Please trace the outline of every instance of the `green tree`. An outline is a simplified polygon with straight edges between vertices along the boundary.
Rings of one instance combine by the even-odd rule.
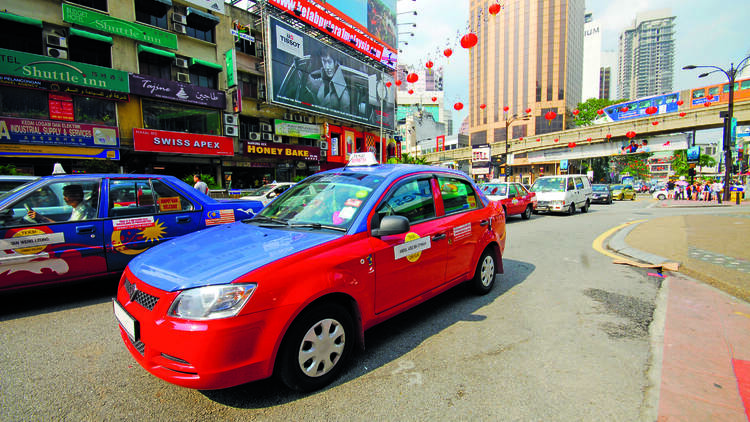
[[[677,176],[687,176],[690,166],[687,162],[686,150],[678,150],[673,153],[671,165],[673,170]],[[696,166],[701,167],[711,167],[716,165],[716,160],[712,157],[705,154],[701,154],[697,163]]]
[[[388,164],[421,164],[423,165],[427,163],[424,157],[413,156],[408,153],[403,153],[400,159],[393,157],[388,160]]]
[[[208,174],[200,174],[200,179],[208,185],[209,189],[221,189],[221,186],[216,183],[214,177]],[[182,180],[191,186],[195,185],[194,177],[192,173],[185,176],[184,175]]]
[[[5,175],[23,175],[23,173],[19,172],[16,167],[12,164],[8,164],[6,165],[0,165],[0,174]]]
[[[585,101],[578,104],[577,108],[579,112],[578,116],[572,120],[576,126],[587,126],[592,125],[594,121],[598,116],[597,111],[611,105],[617,104],[628,101],[627,99],[614,100],[590,98]]]
[[[639,153],[635,154],[629,154],[610,157],[610,169],[616,173],[621,175],[626,173],[634,177],[634,179],[648,179],[650,172],[650,168],[648,164],[648,159],[654,154],[650,153]]]

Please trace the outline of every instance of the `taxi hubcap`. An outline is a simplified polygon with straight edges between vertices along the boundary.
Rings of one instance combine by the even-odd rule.
[[[335,366],[344,352],[345,344],[345,334],[343,326],[337,321],[333,319],[325,319],[318,322],[311,327],[304,336],[301,343],[298,356],[298,361],[301,369],[307,376],[314,377],[318,377],[324,375],[332,370]]]
[[[481,280],[482,284],[486,287],[490,285],[494,277],[494,260],[490,256],[486,256],[482,263],[481,272]]]

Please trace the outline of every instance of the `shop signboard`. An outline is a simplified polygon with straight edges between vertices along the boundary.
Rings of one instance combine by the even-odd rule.
[[[22,88],[45,90],[64,94],[90,97],[125,102],[129,101],[129,94],[125,93],[66,84],[55,82],[38,80],[16,76],[0,75],[0,85]]]
[[[120,160],[119,150],[115,149],[80,147],[50,146],[15,144],[0,144],[0,157],[20,157],[43,158],[87,159],[99,159]]]
[[[320,157],[320,148],[301,145],[274,143],[259,141],[246,141],[244,155],[251,157],[275,157],[281,159],[288,159],[300,161],[319,161]]]
[[[213,108],[225,109],[226,104],[226,94],[222,91],[212,89],[184,83],[156,78],[146,75],[129,73],[131,93],[145,97],[164,99],[177,102],[193,104]]]
[[[234,155],[234,146],[232,138],[222,136],[198,134],[147,129],[133,128],[134,151],[156,152],[197,155],[228,156]]]
[[[321,139],[321,129],[320,125],[300,123],[276,119],[274,124],[275,132],[278,135],[295,137],[309,139]]]
[[[491,156],[491,151],[490,146],[486,144],[482,146],[472,146],[472,163],[489,163]]]
[[[62,4],[63,20],[66,22],[79,25],[108,33],[167,48],[177,50],[177,35],[154,27],[136,23],[112,17],[111,16],[88,9],[64,3]]]
[[[87,147],[98,147],[119,148],[119,136],[117,127],[87,124],[71,122],[4,117],[0,116],[0,143],[7,143],[31,145],[53,145]]]
[[[395,48],[397,37],[396,9],[397,10],[396,0],[327,0],[321,5],[333,13],[340,16],[344,16],[347,21],[354,21],[378,40],[390,46]]]
[[[270,59],[266,61],[270,67],[269,99],[274,103],[365,125],[376,128],[382,127],[387,130],[393,130],[395,126],[395,89],[393,75],[379,70],[307,35],[275,18],[270,18]]]

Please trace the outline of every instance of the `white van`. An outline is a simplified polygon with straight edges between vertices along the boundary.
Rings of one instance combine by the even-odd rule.
[[[574,214],[576,209],[580,209],[584,213],[588,211],[593,193],[590,182],[587,176],[582,174],[565,175],[547,176],[538,178],[531,187],[531,191],[536,193],[537,202],[537,206],[534,212],[566,212],[569,214]]]

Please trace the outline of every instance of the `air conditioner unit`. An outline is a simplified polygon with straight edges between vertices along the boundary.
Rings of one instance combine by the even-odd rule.
[[[183,34],[186,34],[186,27],[182,24],[174,22],[173,22],[172,26],[172,30],[175,32]]]
[[[262,140],[267,141],[273,141],[273,134],[269,133],[262,133]]]
[[[239,136],[239,127],[235,125],[226,125],[224,129],[224,132],[226,136],[230,136],[234,137]]]
[[[261,139],[261,134],[257,132],[250,132],[249,135],[249,139],[252,140],[256,141]]]
[[[51,47],[47,47],[47,56],[60,59],[68,59],[68,51],[65,49]]]
[[[315,121],[314,117],[310,116],[304,116],[303,119],[304,122],[307,123],[315,123]]]
[[[324,151],[327,151],[329,148],[328,142],[326,141],[320,141],[319,144],[319,148]]]
[[[262,132],[272,132],[273,130],[271,125],[266,123],[260,123],[260,128]]]
[[[51,34],[48,34],[46,37],[47,45],[51,47],[63,48],[67,48],[67,41],[65,37],[63,37]]]
[[[293,117],[294,117],[294,121],[298,122],[302,122],[303,120],[303,116],[301,114],[297,114],[295,113]]]
[[[293,120],[293,113],[284,113],[284,119],[287,120]]]
[[[186,24],[186,17],[187,16],[176,13],[173,13],[172,16],[172,21],[176,23],[178,23],[184,25]]]
[[[190,83],[190,75],[186,73],[177,72],[177,80],[180,82]]]
[[[183,58],[175,58],[175,65],[178,67],[183,68],[187,68],[188,66],[188,60]]]
[[[233,114],[224,114],[224,124],[227,125],[238,125],[238,116]]]
[[[280,135],[274,135],[274,142],[280,143],[283,142],[283,137]]]

